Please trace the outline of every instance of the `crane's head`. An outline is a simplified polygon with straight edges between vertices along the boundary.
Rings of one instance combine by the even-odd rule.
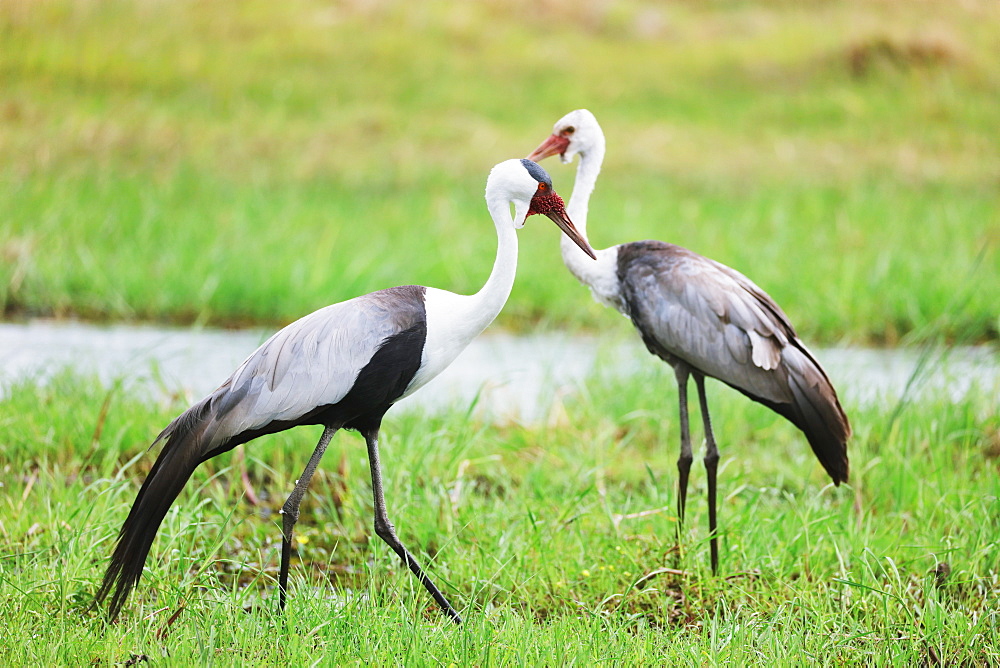
[[[603,147],[604,136],[595,116],[588,109],[577,109],[567,114],[554,125],[553,133],[528,156],[529,160],[539,161],[550,156],[558,154],[563,163],[570,163],[577,153],[584,155],[598,146]]]
[[[513,205],[514,211],[512,222],[515,228],[522,228],[529,215],[542,214],[549,218],[573,241],[589,256],[596,259],[594,251],[578,231],[566,212],[563,200],[555,191],[550,178],[546,171],[533,161],[526,159],[511,159],[496,165],[491,171],[487,181],[486,194],[487,201],[491,203],[497,200],[503,200],[507,206]]]

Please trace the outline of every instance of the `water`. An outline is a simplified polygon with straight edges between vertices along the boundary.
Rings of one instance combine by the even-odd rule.
[[[22,324],[0,323],[0,395],[12,383],[24,379],[43,380],[65,368],[96,375],[107,385],[122,381],[129,390],[153,400],[180,393],[191,402],[213,390],[271,333],[267,331],[233,331],[116,325],[106,326],[38,320]],[[447,370],[417,393],[399,403],[397,409],[440,410],[457,406],[468,408],[477,397],[476,411],[496,421],[536,421],[548,414],[553,398],[573,392],[599,369],[624,375],[652,365],[666,366],[649,355],[636,336],[624,339],[544,334],[517,336],[504,333],[487,333],[475,340]],[[814,350],[847,405],[897,401],[911,382],[910,396],[944,396],[957,401],[974,388],[996,395],[1000,405],[1000,356],[994,348],[983,346],[951,349],[945,356],[934,355],[920,368],[921,352],[915,349],[888,349],[833,348]]]

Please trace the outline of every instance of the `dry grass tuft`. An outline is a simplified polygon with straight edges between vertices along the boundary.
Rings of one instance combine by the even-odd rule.
[[[852,75],[859,78],[864,77],[875,71],[886,70],[904,71],[933,68],[958,64],[962,59],[961,50],[958,44],[952,39],[941,36],[928,35],[902,39],[886,35],[865,38],[848,46],[845,54],[846,62]]]

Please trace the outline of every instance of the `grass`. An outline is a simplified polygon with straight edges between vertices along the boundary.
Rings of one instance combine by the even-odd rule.
[[[367,465],[361,440],[354,434],[337,435],[303,506],[288,614],[277,615],[274,591],[280,534],[277,512],[319,434],[303,428],[255,441],[240,455],[226,455],[203,464],[164,521],[142,581],[115,626],[88,610],[118,528],[153,457],[143,449],[181,405],[148,405],[70,374],[42,386],[23,382],[3,400],[0,438],[6,454],[0,496],[0,613],[6,621],[0,659],[3,664],[117,664],[142,655],[154,663],[557,665],[567,664],[832,665],[987,665],[1000,661],[999,427],[994,398],[974,391],[959,403],[909,403],[894,421],[892,406],[848,406],[854,427],[851,486],[831,487],[796,429],[720,385],[710,389],[723,457],[720,474],[721,576],[708,573],[703,471],[696,466],[681,554],[674,549],[677,430],[673,380],[664,366],[618,382],[599,375],[553,411],[548,426],[483,425],[461,407],[434,417],[391,412],[382,433],[388,507],[400,533],[468,620],[461,629],[450,625],[392,553],[372,535]],[[263,503],[255,508],[245,500],[239,472],[245,468]]]
[[[173,3],[15,0],[0,3],[0,310],[4,317],[46,316],[224,325],[283,324],[318,306],[407,281],[472,293],[485,279],[495,247],[481,195],[491,165],[530,152],[565,111],[586,105],[603,121],[610,148],[589,220],[595,246],[648,237],[680,243],[744,271],[776,298],[810,342],[997,341],[1000,279],[999,5],[988,0],[953,3],[861,2],[566,3],[318,2]],[[114,626],[88,608],[127,508],[153,459],[143,451],[181,404],[148,405],[74,375],[15,386],[0,401],[0,664],[385,664],[916,665],[1000,663],[999,428],[995,397],[973,393],[960,402],[847,407],[854,425],[851,487],[831,488],[795,428],[719,386],[711,389],[721,451],[722,575],[708,573],[702,470],[697,469],[680,551],[675,548],[676,409],[669,371],[660,365],[626,382],[596,377],[540,426],[481,424],[465,406],[435,417],[391,413],[382,436],[388,503],[401,536],[468,619],[461,629],[444,622],[419,585],[372,533],[367,464],[357,435],[338,434],[304,504],[288,613],[276,612],[277,514],[318,435],[305,429],[265,438],[200,468],[162,527],[139,587]],[[623,327],[561,268],[551,225],[533,222],[523,231],[520,276],[499,325],[514,329]],[[573,170],[549,163],[557,188],[568,196]],[[243,468],[263,502],[254,508],[243,498]]]
[[[882,2],[786,3],[512,3],[361,3],[158,3],[51,0],[0,4],[0,120],[0,308],[8,318],[38,315],[229,325],[285,323],[317,307],[382,287],[412,282],[472,293],[485,279],[495,245],[481,197],[486,173],[495,162],[529,152],[564,112],[584,105],[594,110],[608,132],[609,156],[591,211],[591,233],[597,246],[654,237],[686,245],[745,272],[775,296],[810,341],[899,343],[920,338],[929,328],[952,341],[997,340],[998,324],[994,295],[1000,292],[997,98],[1000,94],[999,8],[988,0],[954,4]],[[500,323],[507,327],[608,328],[608,316],[560,267],[553,228],[541,220],[523,230],[520,277]],[[569,195],[572,171],[549,163],[558,188]]]

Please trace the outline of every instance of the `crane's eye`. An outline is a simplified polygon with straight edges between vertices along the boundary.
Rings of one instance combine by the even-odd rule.
[[[544,183],[539,183],[538,188],[540,191],[544,191],[547,190],[548,186]]]
[[[568,126],[563,130],[563,134],[566,135],[571,135],[575,132],[575,128],[572,126]]]

